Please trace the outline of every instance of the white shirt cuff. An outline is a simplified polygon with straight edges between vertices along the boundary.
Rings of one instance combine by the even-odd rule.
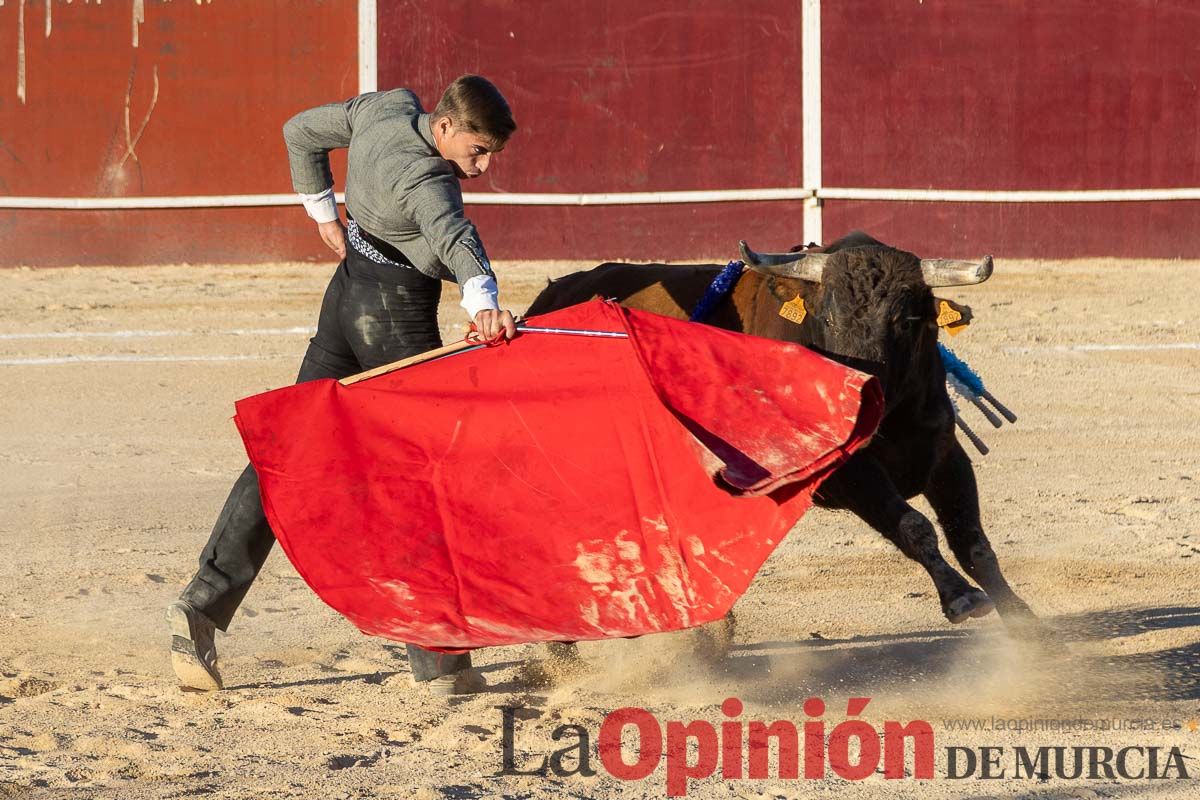
[[[324,191],[316,194],[299,194],[308,215],[318,223],[330,222],[338,219],[338,214],[334,191],[332,187]]]
[[[460,304],[466,311],[472,321],[480,310],[488,309],[499,310],[497,299],[498,293],[497,285],[494,277],[489,275],[478,275],[469,279],[461,285],[462,299]]]

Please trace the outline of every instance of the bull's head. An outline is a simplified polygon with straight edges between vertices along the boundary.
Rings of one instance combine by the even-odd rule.
[[[741,241],[742,260],[753,270],[775,278],[789,278],[807,282],[800,291],[807,312],[805,342],[830,357],[882,379],[890,408],[901,401],[917,376],[934,376],[930,360],[936,358],[937,314],[932,288],[976,284],[989,279],[993,266],[990,255],[979,262],[919,258],[910,253],[889,247],[857,231],[827,247],[823,252],[758,254]]]

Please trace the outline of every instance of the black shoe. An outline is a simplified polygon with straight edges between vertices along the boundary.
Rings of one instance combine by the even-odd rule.
[[[173,668],[182,685],[199,690],[208,691],[221,690],[223,686],[217,663],[217,656],[214,639],[215,623],[184,600],[172,602],[166,609],[166,618],[172,634],[171,654]]]

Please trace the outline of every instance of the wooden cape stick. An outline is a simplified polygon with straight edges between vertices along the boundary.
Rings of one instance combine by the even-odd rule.
[[[489,343],[479,338],[471,338],[478,336],[472,325],[467,337],[462,340],[448,345],[387,364],[339,380],[342,385],[349,385],[410,366],[479,347],[485,346]],[[514,320],[515,325],[519,327],[524,324],[524,319],[518,315]]]
[[[410,366],[474,348],[485,346],[485,342],[478,340],[471,340],[465,339],[445,346],[390,363],[339,380],[342,385],[349,385]]]

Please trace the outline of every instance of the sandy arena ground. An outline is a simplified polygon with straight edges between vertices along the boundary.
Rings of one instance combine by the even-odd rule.
[[[736,647],[721,666],[707,669],[689,658],[690,633],[584,646],[594,672],[545,690],[520,683],[520,664],[541,650],[532,645],[483,651],[476,656],[495,691],[466,699],[434,699],[410,687],[402,647],[363,635],[316,599],[277,549],[218,650],[228,689],[215,695],[180,691],[170,670],[163,610],[185,583],[244,456],[231,419],[234,399],[292,382],[331,265],[0,270],[0,370],[4,413],[0,431],[0,798],[305,798],[664,797],[664,769],[642,782],[615,781],[593,756],[594,777],[501,776],[501,705],[527,709],[516,742],[522,768],[559,746],[549,733],[563,722],[581,724],[595,738],[604,714],[625,705],[645,706],[664,720],[723,720],[717,706],[729,695],[743,699],[746,719],[805,721],[801,703],[813,694],[827,700],[831,727],[843,718],[847,696],[871,697],[868,721],[928,719],[935,729],[939,778],[931,781],[743,780],[693,782],[689,796],[759,800],[800,797],[1200,797],[1200,318],[1194,294],[1200,262],[1001,263],[989,284],[947,292],[975,309],[977,323],[952,343],[1022,419],[994,431],[970,408],[963,412],[993,449],[976,462],[986,525],[1011,582],[1060,633],[1061,653],[1036,655],[1012,642],[995,616],[954,628],[943,619],[927,575],[854,517],[815,510],[783,542],[740,603]],[[1181,747],[1192,780],[1040,780],[1011,778],[1014,745]],[[1024,732],[951,730],[943,720],[1012,718],[1178,721],[1166,730]],[[945,747],[1008,747],[1004,780],[945,780]],[[508,302],[521,309],[559,265],[526,262],[498,266]],[[460,314],[447,290],[445,338],[461,335]]]

